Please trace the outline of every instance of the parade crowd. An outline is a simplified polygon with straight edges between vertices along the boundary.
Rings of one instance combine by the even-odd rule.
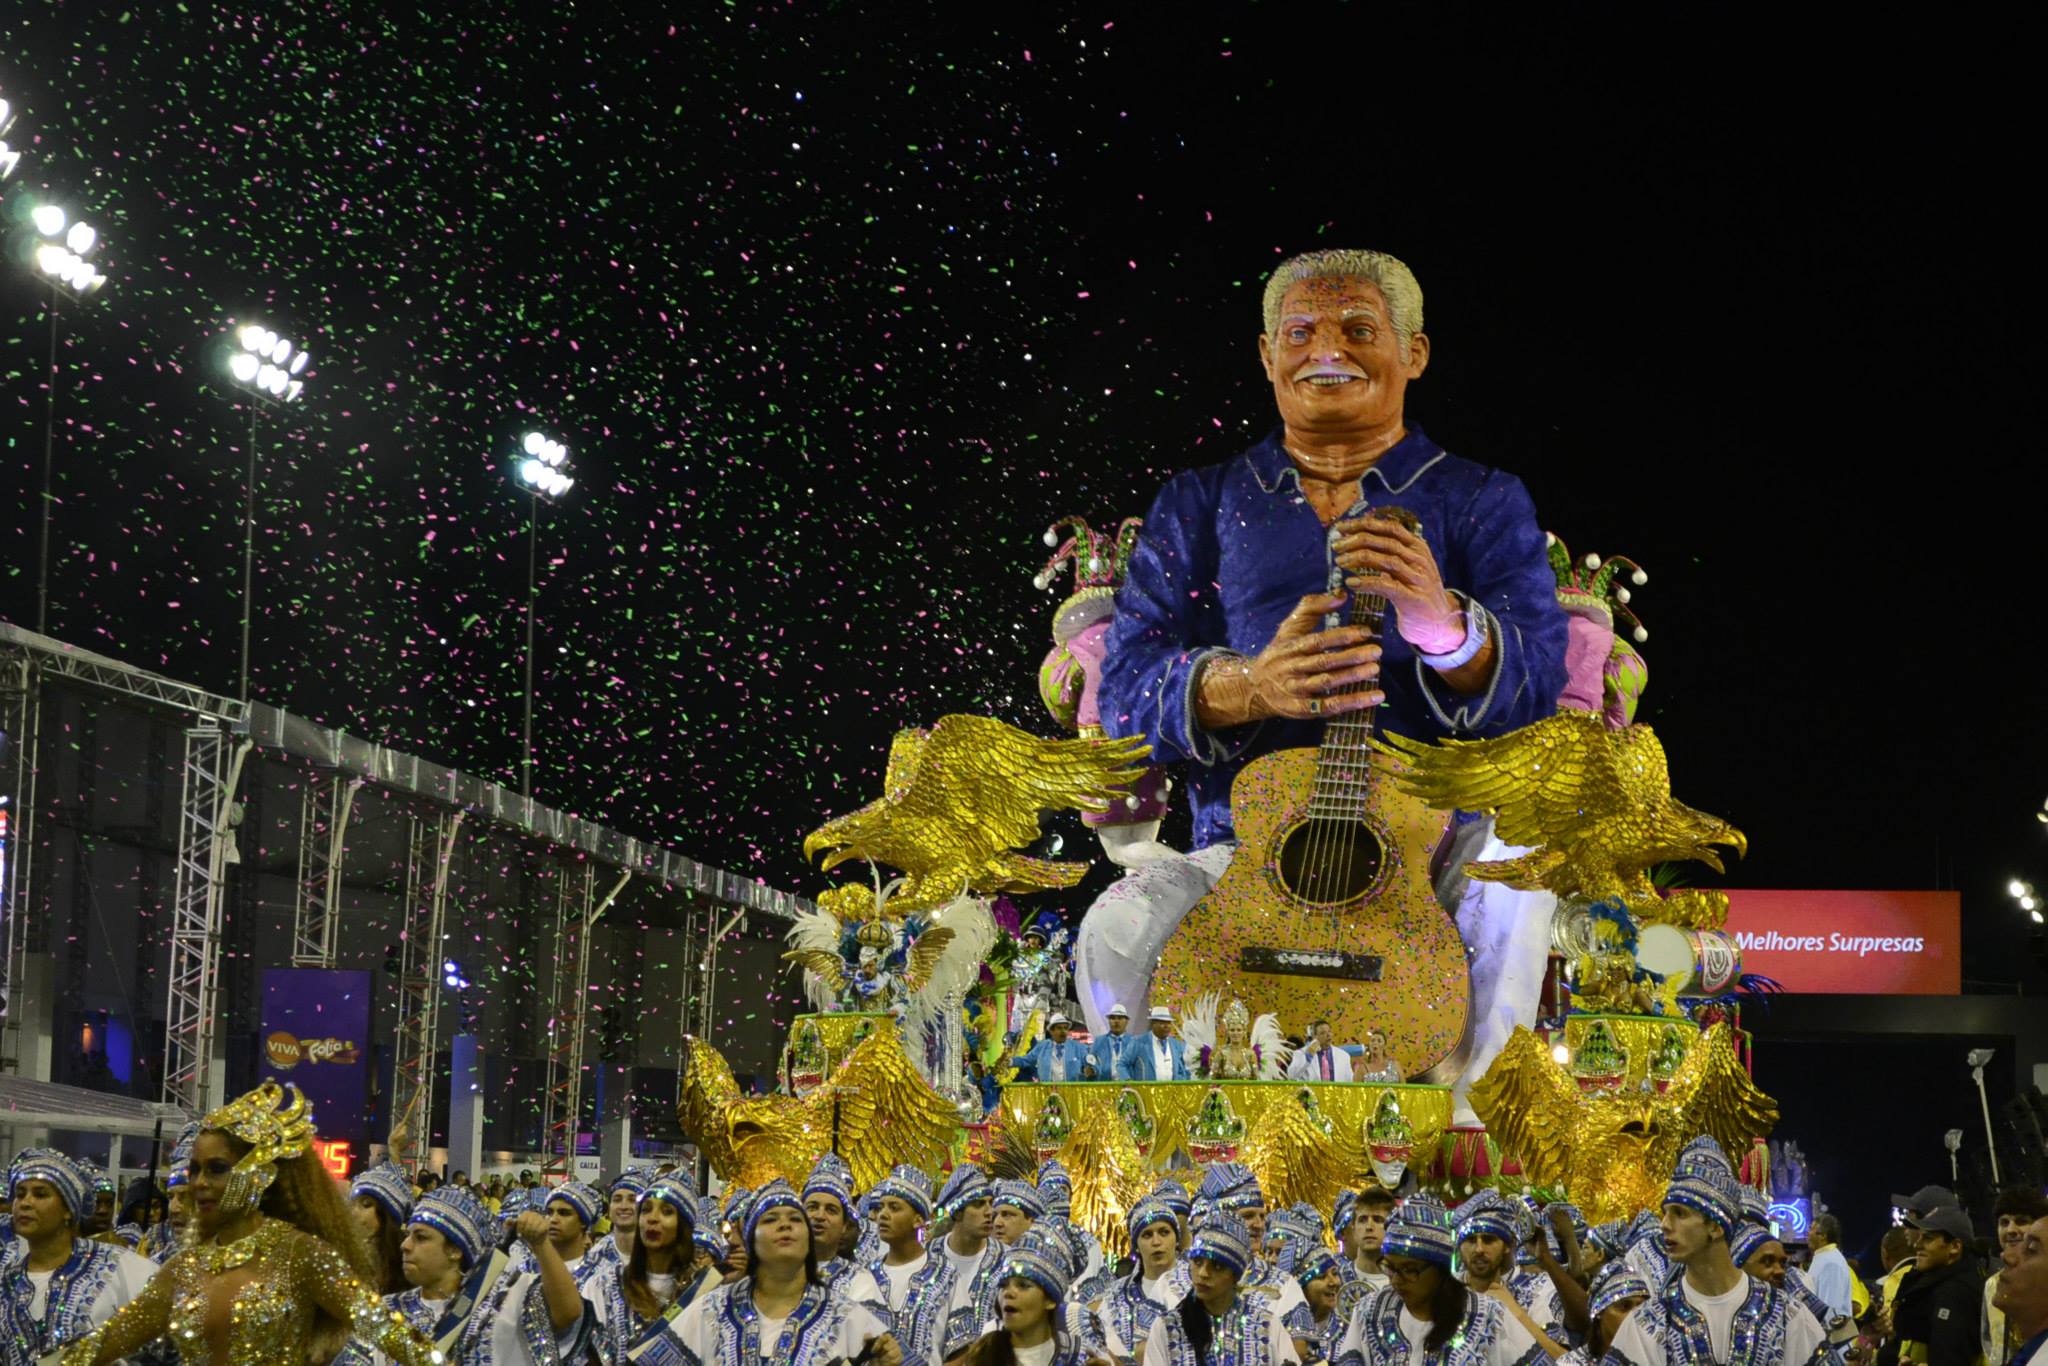
[[[1614,1366],[2029,1366],[2048,1333],[2048,1200],[2024,1188],[1999,1197],[1995,1247],[1980,1248],[1970,1216],[1938,1186],[1895,1199],[1906,1215],[1861,1277],[1845,1255],[1834,1218],[1820,1215],[1804,1244],[1789,1244],[1711,1138],[1696,1139],[1680,1158],[1661,1205],[1628,1222],[1589,1226],[1574,1207],[1484,1189],[1449,1210],[1429,1192],[1343,1191],[1329,1208],[1270,1206],[1251,1170],[1231,1161],[1164,1177],[1128,1210],[1116,1252],[1072,1220],[1072,1180],[1056,1161],[1010,1176],[962,1164],[939,1176],[902,1165],[862,1192],[842,1158],[826,1154],[799,1189],[783,1180],[708,1196],[674,1168],[628,1169],[601,1190],[582,1182],[479,1190],[376,1166],[343,1187],[318,1163],[305,1101],[268,1084],[187,1130],[170,1164],[166,1191],[140,1184],[116,1214],[112,1188],[92,1166],[47,1147],[20,1151],[8,1167],[10,1227],[0,1265],[0,1348],[7,1366],[40,1362],[343,1363],[683,1363],[916,1366],[1250,1366],[1289,1362],[1371,1366],[1518,1366],[1550,1360]]]

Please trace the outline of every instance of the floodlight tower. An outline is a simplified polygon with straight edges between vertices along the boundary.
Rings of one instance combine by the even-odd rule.
[[[540,501],[559,502],[577,483],[570,473],[569,449],[561,442],[539,431],[528,431],[520,444],[520,456],[514,467],[515,481],[529,493],[529,547],[526,604],[521,775],[521,795],[531,799],[533,758],[532,731],[534,692],[535,602],[537,594],[537,518]]]
[[[54,490],[55,409],[60,378],[59,357],[61,302],[66,297],[80,304],[104,286],[108,277],[89,259],[99,244],[98,230],[55,202],[34,201],[29,214],[35,240],[28,260],[47,286],[48,346],[45,440],[42,481],[37,584],[37,632],[46,635],[48,627],[49,548]],[[20,153],[0,139],[0,180],[19,163]],[[12,119],[11,109],[0,99],[0,134],[5,134]]]
[[[237,697],[245,702],[249,701],[253,587],[255,504],[258,481],[257,446],[258,419],[263,405],[281,408],[298,401],[303,394],[310,353],[265,325],[252,323],[237,328],[234,345],[226,357],[226,368],[233,384],[249,396],[249,424],[244,495],[244,569],[240,625],[241,645]]]

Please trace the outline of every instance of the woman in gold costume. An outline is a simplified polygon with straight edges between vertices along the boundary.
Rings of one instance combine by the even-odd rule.
[[[1288,1050],[1274,1015],[1262,1013],[1255,1022],[1243,1001],[1232,999],[1221,1013],[1221,1039],[1216,1039],[1216,997],[1212,994],[1199,998],[1187,1013],[1182,1032],[1198,1076],[1214,1080],[1267,1080],[1280,1078]]]
[[[441,1366],[445,1359],[429,1340],[387,1309],[369,1283],[375,1269],[338,1186],[311,1152],[315,1129],[303,1094],[269,1082],[207,1116],[193,1146],[187,1185],[193,1218],[188,1245],[171,1257],[138,1298],[60,1354],[61,1366],[103,1366],[163,1337],[175,1344],[185,1366],[295,1366],[329,1361],[352,1334],[381,1349],[401,1366]]]

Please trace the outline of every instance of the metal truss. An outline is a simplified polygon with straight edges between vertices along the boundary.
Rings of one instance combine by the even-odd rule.
[[[4,960],[0,960],[0,1036],[0,1072],[19,1072],[21,1051],[18,994],[24,984],[32,921],[34,838],[40,698],[35,655],[11,647],[0,653],[0,782],[4,782],[6,805],[0,809],[6,832],[0,836],[0,944],[4,944]]]
[[[207,1112],[211,1101],[211,1059],[217,1016],[225,855],[234,838],[229,816],[243,764],[251,747],[247,740],[231,741],[217,717],[203,715],[186,731],[178,844],[171,921],[169,983],[165,1022],[166,1044],[164,1100],[197,1115]]]
[[[303,791],[300,830],[300,849],[294,913],[293,966],[304,968],[332,968],[335,964],[339,898],[346,834],[354,801],[366,780],[338,775],[310,778]]]
[[[448,880],[455,844],[466,812],[455,810],[413,817],[408,868],[391,1125],[387,1146],[390,1158],[412,1173],[418,1169],[431,1145],[431,1109],[438,1036],[438,1010],[442,985],[442,951]]]
[[[552,975],[548,1065],[542,1133],[543,1178],[559,1173],[566,1180],[574,1175],[575,1144],[579,1125],[591,948],[597,924],[630,879],[630,872],[622,872],[602,900],[593,905],[594,868],[586,862],[578,869],[560,868],[555,929],[555,961]],[[573,935],[573,945],[564,939]]]

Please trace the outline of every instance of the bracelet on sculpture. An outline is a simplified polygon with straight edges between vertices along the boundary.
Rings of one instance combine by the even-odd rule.
[[[1465,632],[1463,641],[1452,651],[1441,655],[1418,651],[1421,660],[1435,670],[1446,672],[1459,668],[1478,655],[1486,643],[1487,631],[1484,612],[1472,605],[1467,598],[1464,612]],[[1462,599],[1463,595],[1454,595]]]

